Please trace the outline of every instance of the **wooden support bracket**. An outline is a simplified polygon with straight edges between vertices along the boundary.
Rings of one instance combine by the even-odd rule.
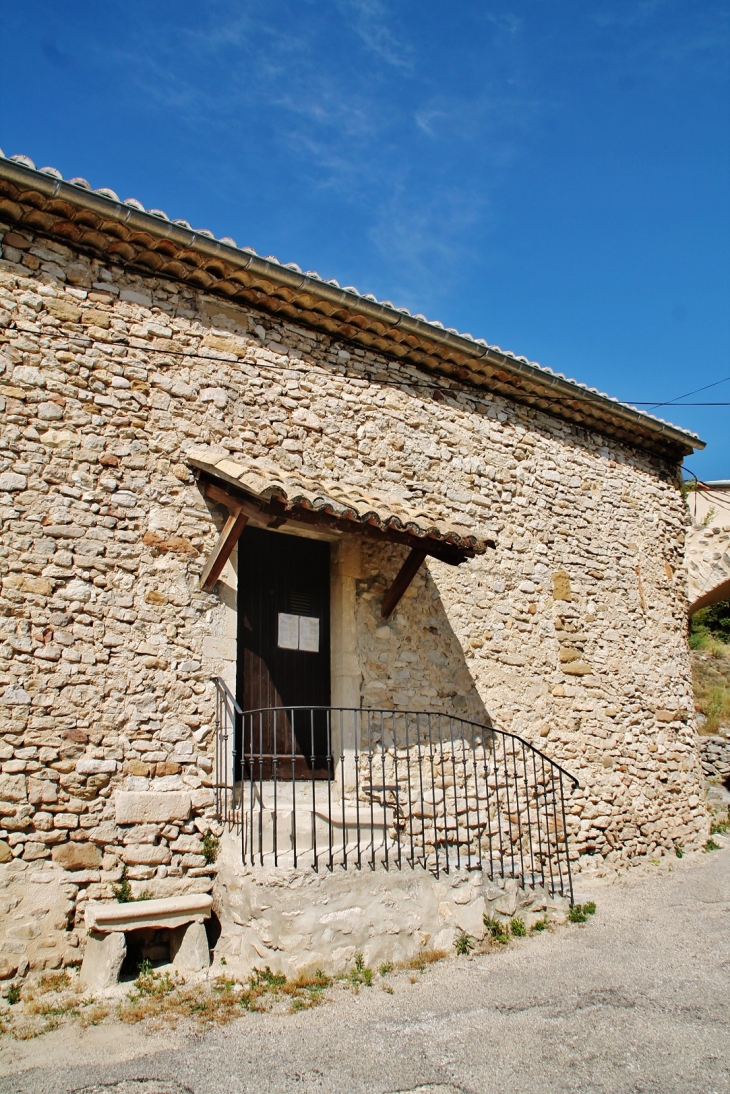
[[[386,619],[390,617],[408,588],[427,555],[427,551],[417,548],[412,548],[383,600],[381,612],[382,618]]]
[[[229,515],[220,534],[217,542],[207,561],[200,578],[200,587],[204,590],[209,591],[214,587],[230,555],[249,519],[248,514],[243,511],[241,507],[229,509]]]

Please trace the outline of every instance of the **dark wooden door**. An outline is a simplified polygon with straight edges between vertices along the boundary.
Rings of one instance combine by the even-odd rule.
[[[254,778],[326,777],[331,769],[328,711],[289,711],[292,707],[328,707],[330,702],[330,638],[329,615],[330,562],[329,543],[247,527],[239,540],[238,609],[238,697],[244,712],[242,738],[244,764]]]

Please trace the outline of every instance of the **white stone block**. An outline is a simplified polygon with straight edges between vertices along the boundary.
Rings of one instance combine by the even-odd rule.
[[[185,926],[177,928],[171,932],[170,941],[170,954],[173,965],[178,969],[193,971],[202,971],[208,969],[210,965],[210,954],[205,926],[202,922],[196,921]]]
[[[116,820],[118,824],[150,823],[163,823],[181,820],[187,821],[191,812],[191,801],[190,794],[182,791],[158,792],[117,791],[115,798]]]
[[[126,952],[126,941],[124,933],[116,932],[102,935],[92,931],[87,937],[81,969],[81,981],[90,988],[99,991],[113,986],[117,983]]]

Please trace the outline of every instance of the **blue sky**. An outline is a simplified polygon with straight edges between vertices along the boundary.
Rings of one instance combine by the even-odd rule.
[[[129,196],[249,245],[496,343],[623,399],[665,401],[730,375],[730,94],[730,0],[524,0],[517,2],[410,0],[173,0],[128,0],[124,5],[41,1],[3,7],[3,63],[0,69],[0,147]],[[709,447],[687,464],[700,478],[730,478],[730,406],[657,409],[657,413],[702,435]],[[693,397],[695,401],[730,400],[730,381]]]

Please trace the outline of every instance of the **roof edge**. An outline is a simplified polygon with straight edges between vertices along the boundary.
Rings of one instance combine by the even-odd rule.
[[[210,232],[171,221],[158,211],[147,211],[133,199],[122,201],[111,191],[94,192],[86,183],[67,182],[52,168],[37,169],[23,157],[7,159],[0,151],[0,177],[22,187],[32,181],[33,189],[51,199],[61,199],[73,206],[91,211],[132,231],[143,231],[161,240],[168,240],[211,259],[223,259],[228,266],[257,275],[286,292],[301,292],[330,307],[345,308],[381,325],[387,333],[397,330],[442,348],[449,354],[467,360],[466,366],[459,368],[458,380],[479,388],[477,365],[487,363],[497,366],[521,388],[526,381],[545,392],[516,392],[505,396],[524,402],[529,398],[556,396],[596,411],[624,427],[633,427],[645,436],[644,444],[634,442],[641,448],[653,439],[664,447],[668,445],[685,455],[705,447],[705,442],[692,433],[500,348],[410,314],[406,309],[399,309],[302,271],[293,264],[286,265],[238,247],[232,241],[216,239]],[[564,416],[538,405],[535,409],[565,421]],[[585,427],[601,433],[600,421],[592,421]],[[302,318],[293,321],[321,329]]]

